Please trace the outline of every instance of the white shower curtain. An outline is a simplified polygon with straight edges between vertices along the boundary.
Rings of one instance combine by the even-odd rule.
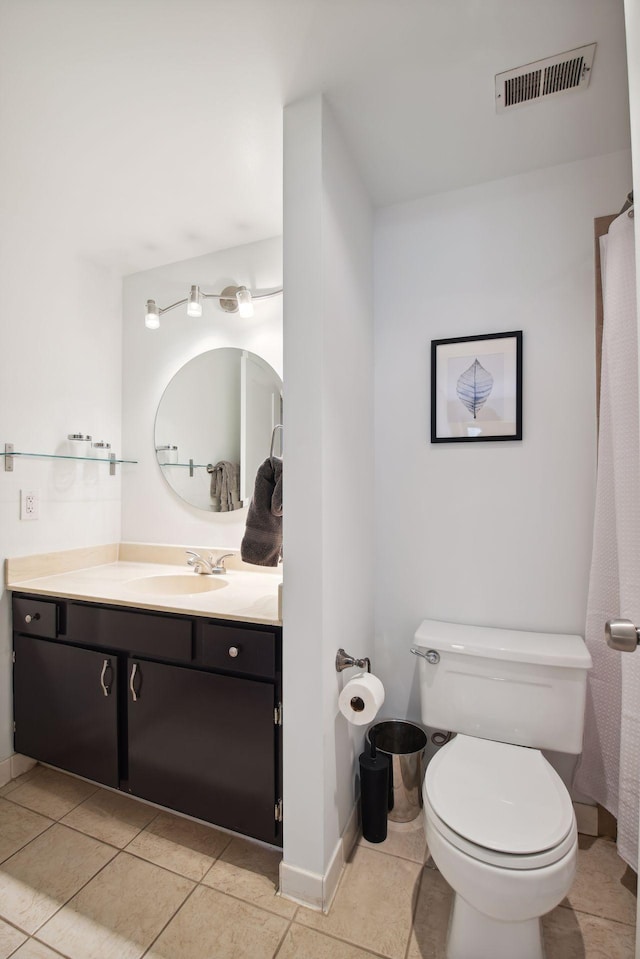
[[[595,665],[590,673],[583,755],[574,781],[577,788],[609,810],[618,820],[618,852],[633,869],[638,869],[638,845],[640,758],[640,650],[630,655],[609,649],[604,640],[605,620],[622,617],[640,625],[640,477],[638,391],[638,346],[633,218],[624,213],[611,224],[608,235],[601,238],[604,320],[597,483],[593,546],[585,637]]]

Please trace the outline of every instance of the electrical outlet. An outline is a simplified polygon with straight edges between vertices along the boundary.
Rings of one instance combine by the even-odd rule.
[[[35,520],[39,519],[39,514],[40,494],[39,490],[20,490],[20,518],[23,520]]]

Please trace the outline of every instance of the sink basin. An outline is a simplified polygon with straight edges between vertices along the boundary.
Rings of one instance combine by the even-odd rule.
[[[153,595],[187,595],[212,591],[226,587],[228,582],[220,578],[193,573],[189,574],[160,575],[145,577],[127,583],[128,588],[140,594]]]

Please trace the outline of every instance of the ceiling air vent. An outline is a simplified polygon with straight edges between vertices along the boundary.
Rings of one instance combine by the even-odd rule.
[[[499,112],[536,100],[572,90],[582,88],[588,85],[596,47],[594,43],[542,60],[531,63],[496,75],[496,107]]]

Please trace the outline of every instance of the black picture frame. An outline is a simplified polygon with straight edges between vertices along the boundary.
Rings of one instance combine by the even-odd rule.
[[[442,339],[431,341],[431,443],[471,443],[522,440],[522,393],[523,337],[522,330]]]

